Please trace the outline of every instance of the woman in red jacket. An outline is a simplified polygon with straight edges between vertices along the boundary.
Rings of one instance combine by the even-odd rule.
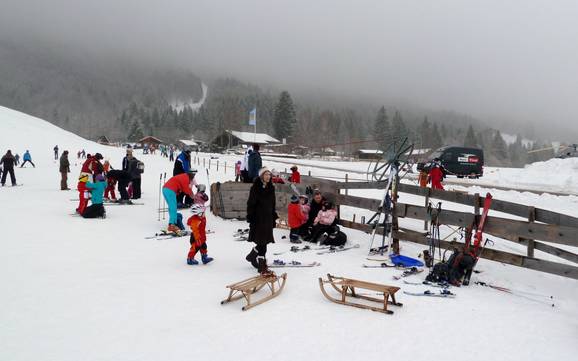
[[[184,193],[190,197],[193,198],[192,185],[196,171],[197,170],[190,170],[186,173],[184,173],[174,176],[167,181],[163,187],[162,192],[168,206],[169,216],[169,223],[167,231],[176,233],[180,233],[181,231],[177,225],[177,194]]]

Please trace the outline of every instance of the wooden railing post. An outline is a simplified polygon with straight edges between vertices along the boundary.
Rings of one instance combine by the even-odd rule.
[[[535,240],[529,239],[528,238],[527,251],[527,257],[532,258],[534,258]],[[531,222],[531,223],[535,221],[535,207],[530,207],[529,212],[528,221]]]
[[[348,177],[349,179],[348,174],[349,173],[346,173],[345,176],[345,183],[348,183]],[[345,195],[348,195],[348,190],[346,187],[345,191]]]

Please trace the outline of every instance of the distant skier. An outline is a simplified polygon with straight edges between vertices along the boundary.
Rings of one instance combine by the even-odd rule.
[[[16,166],[20,164],[20,157],[18,153],[17,152],[14,156],[15,160],[16,160],[15,164]]]
[[[54,159],[57,160],[59,159],[59,149],[57,144],[54,148]]]
[[[191,246],[187,256],[187,264],[192,265],[198,265],[198,261],[195,260],[196,253],[200,250],[202,263],[206,264],[214,260],[208,256],[206,241],[206,227],[205,206],[198,204],[196,204],[191,207],[192,216],[187,221],[187,225],[191,228],[190,243]]]
[[[34,169],[35,168],[35,164],[32,161],[31,155],[30,154],[28,150],[26,150],[25,154],[23,156],[23,162],[20,167],[21,168],[28,162],[33,165]]]
[[[0,160],[1,165],[2,163],[3,169],[1,180],[1,186],[5,186],[6,179],[8,172],[10,175],[12,186],[17,186],[14,170],[14,166],[16,165],[16,158],[12,155],[11,150],[8,150],[4,156]]]
[[[163,196],[167,202],[169,214],[169,224],[166,231],[179,233],[180,235],[181,231],[177,225],[177,194],[183,193],[192,198],[193,194],[192,187],[196,171],[189,170],[189,172],[176,175],[170,178],[164,185],[162,191]]]
[[[439,159],[435,159],[432,167],[429,173],[428,179],[428,183],[432,182],[431,183],[431,188],[433,189],[444,190],[444,188],[441,182],[442,182],[444,175],[442,168],[441,163]]]
[[[241,161],[237,161],[235,164],[235,182],[237,182],[241,181]]]
[[[266,255],[268,243],[274,243],[273,229],[275,227],[278,216],[275,209],[276,199],[275,192],[275,188],[271,181],[271,173],[265,166],[259,170],[258,176],[251,187],[249,197],[247,201],[247,220],[249,223],[249,232],[248,241],[257,244],[245,258],[262,274],[267,274],[270,272],[267,265]]]
[[[169,151],[169,161],[173,162],[174,160],[174,154],[175,150],[173,146],[171,144]]]
[[[67,176],[70,171],[70,163],[68,157],[69,151],[65,150],[60,157],[60,164],[59,169],[61,176],[61,190],[69,190],[67,183]]]
[[[106,184],[104,175],[102,173],[95,176],[95,182],[86,182],[86,188],[90,191],[91,195],[92,204],[84,209],[84,210],[81,214],[83,218],[96,218],[100,217],[105,218],[105,210],[103,204],[103,195]]]

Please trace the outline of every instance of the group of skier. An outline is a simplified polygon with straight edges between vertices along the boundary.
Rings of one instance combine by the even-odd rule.
[[[9,173],[12,186],[16,186],[17,184],[14,169],[16,166],[20,165],[20,168],[23,168],[26,163],[30,163],[35,169],[35,165],[32,161],[32,157],[28,149],[23,156],[23,161],[21,165],[20,162],[20,158],[19,154],[12,155],[11,150],[8,150],[0,160],[0,169],[1,185],[5,186],[6,179]]]
[[[418,179],[420,187],[425,188],[430,183],[432,189],[444,190],[442,182],[445,176],[445,171],[442,164],[440,159],[436,157],[431,164],[429,171],[424,167],[420,171]]]

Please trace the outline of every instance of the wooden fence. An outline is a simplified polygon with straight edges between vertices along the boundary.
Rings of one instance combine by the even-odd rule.
[[[578,279],[578,267],[572,265],[536,258],[534,254],[536,250],[552,255],[573,263],[578,264],[578,257],[576,253],[554,246],[558,245],[578,247],[578,218],[539,208],[501,200],[493,199],[491,210],[522,218],[517,220],[499,217],[490,213],[484,229],[484,233],[527,247],[524,255],[497,250],[486,247],[481,256],[482,258],[571,278]],[[466,227],[472,224],[483,204],[483,197],[459,192],[435,190],[407,184],[399,184],[397,192],[423,196],[423,206],[398,202],[394,207],[394,243],[401,240],[428,245],[427,232],[397,227],[399,217],[424,221],[424,228],[427,229],[428,214],[427,205],[430,199],[471,206],[472,212],[443,210],[439,216],[440,224],[458,227]],[[302,183],[298,185],[299,192],[304,194],[306,185],[319,189],[328,197],[332,197],[337,205],[354,207],[375,212],[381,204],[379,200],[342,194],[340,190],[366,189],[385,189],[385,182],[336,182],[324,179],[302,176]],[[246,215],[246,202],[251,184],[227,182],[212,184],[211,189],[211,207],[214,214],[226,218],[244,219]],[[286,216],[289,199],[293,192],[288,185],[276,185],[277,203],[277,211],[282,218]],[[372,232],[372,225],[341,219],[338,221],[342,226],[367,232]],[[441,247],[447,249],[463,246],[463,243],[455,241],[441,241]]]

